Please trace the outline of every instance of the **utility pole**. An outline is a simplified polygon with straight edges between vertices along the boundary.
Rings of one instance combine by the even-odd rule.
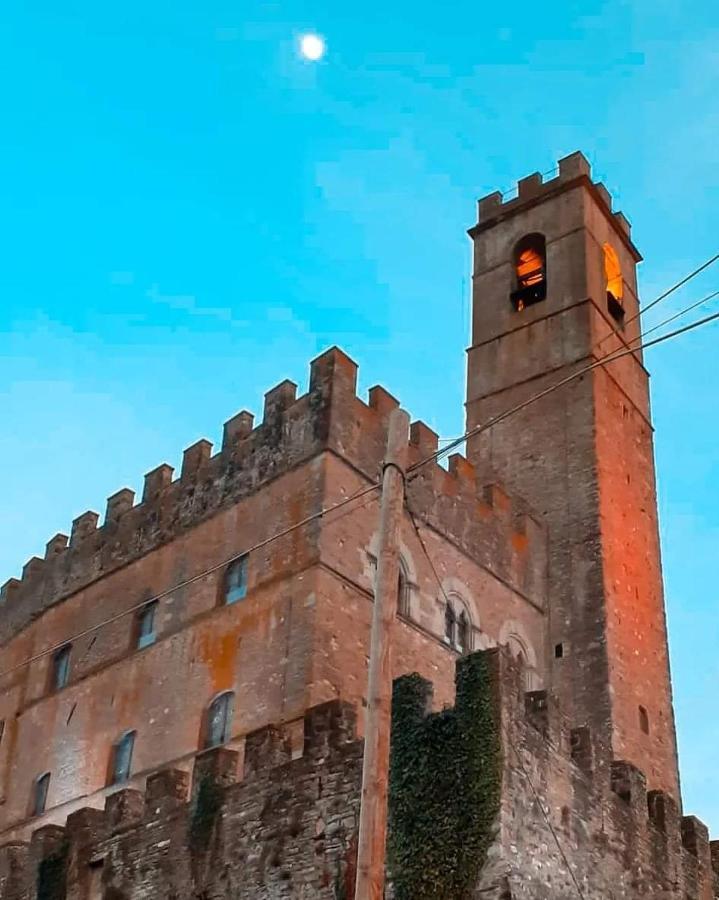
[[[406,412],[398,408],[390,414],[385,460],[383,469],[379,540],[370,651],[357,869],[355,900],[384,900],[385,858],[391,716],[392,678],[391,659],[391,631],[396,612],[399,574],[399,529],[404,503],[405,458],[408,439],[409,418]]]

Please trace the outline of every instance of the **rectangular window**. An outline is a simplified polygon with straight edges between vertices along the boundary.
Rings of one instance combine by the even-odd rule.
[[[131,771],[133,750],[134,750],[135,732],[131,731],[123,735],[115,746],[114,750],[112,784],[117,784],[125,782],[129,779]]]
[[[71,645],[67,645],[57,651],[53,658],[52,681],[52,686],[54,690],[60,690],[68,683],[70,670],[70,665]]]
[[[39,816],[45,812],[50,781],[50,774],[49,771],[34,781],[34,789],[32,815]]]
[[[233,604],[245,598],[247,590],[248,556],[244,555],[230,564],[226,572],[225,579],[224,602],[228,605]]]
[[[157,602],[153,601],[141,609],[138,618],[137,646],[138,650],[151,645],[156,641],[155,622],[155,616],[157,608]]]

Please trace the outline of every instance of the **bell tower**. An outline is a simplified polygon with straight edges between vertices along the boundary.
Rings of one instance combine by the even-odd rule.
[[[572,727],[587,726],[598,744],[644,771],[650,788],[663,789],[679,800],[678,768],[664,606],[647,372],[640,350],[586,373],[472,439],[467,453],[479,469],[487,468],[513,490],[524,496],[547,521],[549,536],[549,623],[547,673]],[[517,197],[506,202],[498,192],[480,200],[478,222],[469,232],[474,244],[472,339],[468,353],[467,428],[472,429],[618,349],[638,346],[639,337],[636,265],[641,258],[631,239],[629,222],[613,208],[605,186],[592,180],[588,162],[580,152],[560,161],[557,176],[545,182],[538,173],[519,181]]]

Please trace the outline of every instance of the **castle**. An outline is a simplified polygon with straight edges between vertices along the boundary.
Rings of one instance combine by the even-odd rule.
[[[474,228],[473,321],[467,380],[467,457],[453,453],[446,468],[437,462],[438,436],[420,420],[411,424],[392,654],[394,676],[387,894],[400,900],[542,900],[546,898],[708,900],[719,896],[719,849],[700,820],[682,815],[663,597],[647,373],[642,361],[635,249],[628,224],[579,152],[560,161],[556,176],[523,178],[511,201],[495,193],[481,200]],[[179,478],[166,463],[146,474],[141,502],[127,488],[108,498],[103,524],[88,510],[1,588],[0,617],[0,896],[4,900],[198,900],[354,897],[369,637],[377,556],[379,490],[389,416],[400,403],[380,386],[365,401],[356,395],[357,365],[337,348],[312,361],[307,394],[286,380],[267,393],[261,423],[244,410],[225,423],[220,451],[203,439],[185,450]],[[627,348],[634,350],[603,366],[592,363]]]

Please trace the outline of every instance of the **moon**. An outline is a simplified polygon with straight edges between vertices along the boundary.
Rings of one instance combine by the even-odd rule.
[[[318,61],[324,56],[326,49],[325,41],[319,34],[309,33],[303,35],[300,39],[300,52],[305,59],[312,61]]]

